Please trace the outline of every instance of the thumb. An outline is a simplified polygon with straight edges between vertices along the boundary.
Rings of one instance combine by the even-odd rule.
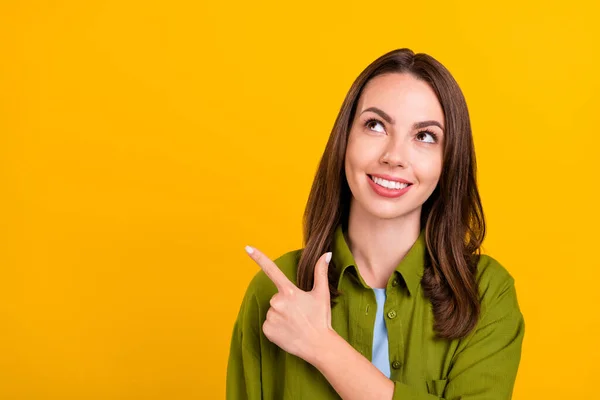
[[[314,283],[312,291],[320,295],[329,297],[329,286],[328,273],[329,263],[332,256],[332,252],[328,252],[320,257],[315,268]]]

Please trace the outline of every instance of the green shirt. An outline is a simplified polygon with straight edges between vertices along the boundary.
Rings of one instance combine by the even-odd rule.
[[[384,313],[388,333],[391,379],[394,383],[394,400],[430,400],[443,398],[449,400],[493,400],[510,399],[520,360],[524,329],[524,319],[519,307],[513,278],[505,268],[489,255],[482,255],[478,264],[477,275],[481,301],[481,314],[477,326],[469,335],[461,339],[448,340],[434,338],[432,305],[424,295],[420,283],[424,270],[425,238],[423,228],[419,237],[398,265],[387,283]],[[302,359],[284,351],[267,339],[262,330],[271,297],[277,293],[276,287],[261,269],[251,281],[245,294],[233,329],[227,371],[226,396],[228,400],[335,399],[341,398],[322,374],[312,365]],[[375,294],[361,276],[339,225],[336,230],[332,248],[334,267],[342,269],[337,288],[342,292],[331,312],[333,329],[367,359],[372,360],[373,333],[377,306]],[[302,248],[284,254],[274,261],[290,280],[296,284],[297,265]]]

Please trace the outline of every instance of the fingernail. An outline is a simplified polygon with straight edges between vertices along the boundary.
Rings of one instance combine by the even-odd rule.
[[[246,246],[245,249],[248,254],[252,254],[254,251],[254,249],[250,246]]]
[[[330,252],[326,253],[326,255],[325,260],[328,265],[332,257],[332,252]]]

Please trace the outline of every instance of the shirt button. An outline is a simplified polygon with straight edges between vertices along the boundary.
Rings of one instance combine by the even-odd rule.
[[[398,279],[394,279],[392,282],[392,286],[395,287],[399,284],[399,283]]]
[[[390,319],[392,319],[396,317],[396,312],[393,310],[392,310],[388,312],[387,315]]]
[[[398,369],[400,368],[402,364],[397,360],[396,360],[392,362],[392,366],[394,369]]]

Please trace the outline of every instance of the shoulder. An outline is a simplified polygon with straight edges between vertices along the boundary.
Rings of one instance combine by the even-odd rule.
[[[505,366],[518,361],[525,330],[525,322],[518,303],[515,287],[515,280],[508,270],[494,257],[481,254],[478,260],[476,278],[479,288],[481,309],[476,326],[464,337],[459,340],[460,343],[455,353],[456,359],[473,360],[482,359],[497,360],[488,362],[488,366],[498,362]],[[494,374],[497,378],[502,371],[498,369]],[[517,365],[512,364],[516,370]]]
[[[515,282],[514,278],[507,269],[496,259],[490,255],[482,254],[479,258],[476,275],[476,280],[478,284],[482,309],[482,313],[486,313],[491,308],[500,307],[515,310],[519,309],[516,296]]]
[[[477,266],[476,279],[483,294],[488,292],[497,290],[501,287],[514,284],[514,278],[510,273],[498,260],[491,256],[486,254],[481,254]]]

